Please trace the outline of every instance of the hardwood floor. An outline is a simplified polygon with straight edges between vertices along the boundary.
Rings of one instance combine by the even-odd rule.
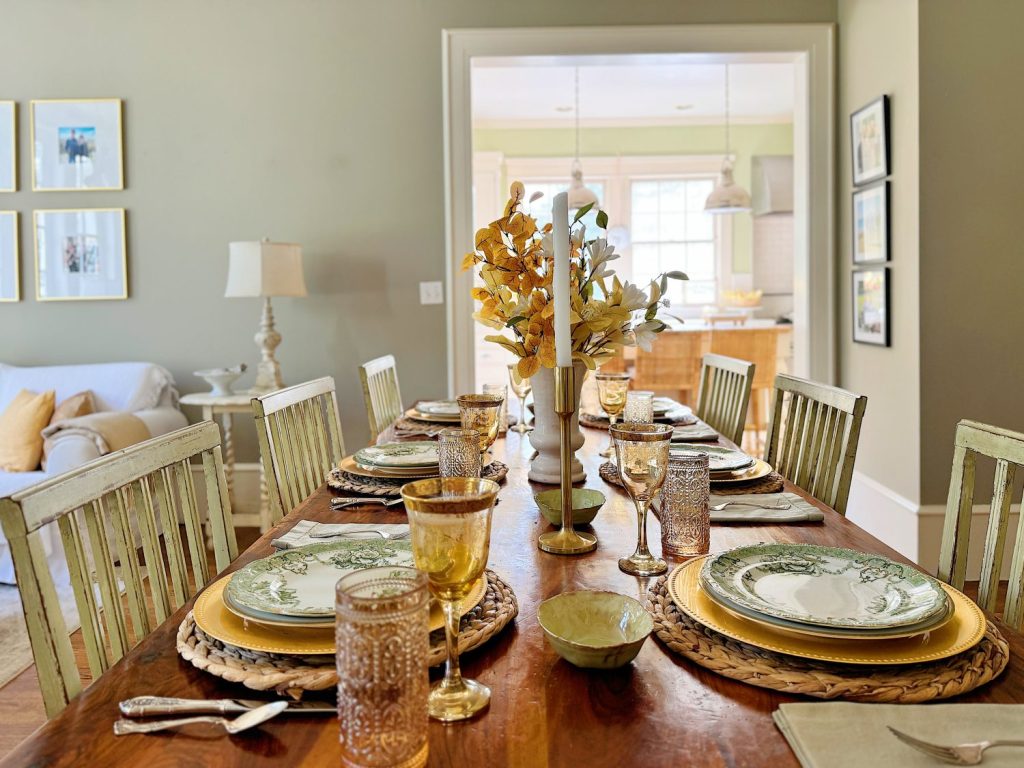
[[[12,680],[0,690],[0,761],[13,750],[17,745],[46,721],[46,717],[34,664]],[[72,641],[79,667],[83,675],[83,684],[88,684],[88,668],[85,660],[84,645],[79,632],[72,634]],[[236,533],[240,551],[244,551],[260,536],[256,528],[237,528]],[[211,571],[216,571],[212,553],[208,554]]]

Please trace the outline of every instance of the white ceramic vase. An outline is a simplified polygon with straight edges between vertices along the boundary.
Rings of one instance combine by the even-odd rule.
[[[528,477],[533,482],[558,485],[561,481],[561,469],[559,416],[554,412],[554,370],[542,367],[531,379],[534,404],[534,428],[528,437],[537,454],[532,462]],[[574,386],[576,409],[571,417],[572,479],[573,483],[583,481],[586,477],[582,463],[576,457],[575,453],[583,446],[584,437],[579,427],[578,417],[582,386],[587,370],[583,362],[575,361],[574,366]]]

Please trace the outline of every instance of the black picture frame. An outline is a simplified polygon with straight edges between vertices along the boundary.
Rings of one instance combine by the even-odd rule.
[[[890,182],[886,180],[855,189],[851,196],[851,248],[852,260],[855,265],[880,264],[891,260],[890,195]],[[875,227],[871,225],[869,215],[872,208],[879,221]],[[882,231],[876,232],[869,246],[870,230],[878,228]],[[860,201],[860,211],[857,209]]]
[[[861,186],[887,177],[890,173],[891,146],[889,124],[890,107],[888,95],[883,95],[850,114],[851,167],[853,186]],[[866,141],[866,135],[872,142]]]
[[[853,270],[851,276],[852,320],[853,342],[885,347],[891,346],[890,277],[890,268],[883,266]],[[869,286],[875,306],[866,308],[860,300],[865,291],[861,287],[868,281],[873,281],[873,285]]]

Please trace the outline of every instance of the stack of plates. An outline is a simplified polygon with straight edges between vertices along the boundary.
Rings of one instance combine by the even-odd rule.
[[[414,563],[410,543],[406,541],[384,541],[360,539],[324,542],[280,552],[252,563],[213,584],[198,597],[193,610],[197,625],[207,634],[226,643],[262,652],[310,655],[334,653],[335,585],[340,578],[353,571],[380,566],[412,567]],[[471,610],[483,596],[487,585],[482,578],[462,605],[464,611]],[[441,611],[432,605],[431,630],[442,627]]]
[[[772,467],[766,463],[739,450],[722,446],[681,443],[673,443],[671,450],[672,455],[700,452],[708,454],[711,485],[725,485],[750,482],[766,476],[772,472]]]
[[[674,571],[669,580],[669,592],[677,606],[696,621],[734,639],[774,651],[814,659],[851,663],[901,664],[935,660],[956,654],[976,644],[984,634],[985,620],[978,607],[960,593],[913,568],[881,556],[824,546],[788,544],[758,544],[691,561]]]
[[[456,400],[437,400],[435,401],[422,401],[408,411],[406,415],[411,418],[422,421],[447,424],[461,424],[461,418],[459,406]]]
[[[414,479],[437,476],[439,472],[438,445],[435,441],[406,441],[380,444],[361,449],[350,459],[356,468],[373,477],[402,478]],[[353,471],[345,465],[346,459],[342,464],[342,468]]]

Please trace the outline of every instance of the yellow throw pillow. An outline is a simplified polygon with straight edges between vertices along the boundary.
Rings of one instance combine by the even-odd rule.
[[[12,401],[0,416],[0,470],[15,472],[33,471],[38,468],[42,454],[43,442],[41,431],[48,425],[54,410],[55,394],[53,390],[38,394],[23,389]]]
[[[67,398],[57,405],[49,422],[50,426],[62,421],[92,414],[96,411],[93,395],[90,390],[86,390]]]

